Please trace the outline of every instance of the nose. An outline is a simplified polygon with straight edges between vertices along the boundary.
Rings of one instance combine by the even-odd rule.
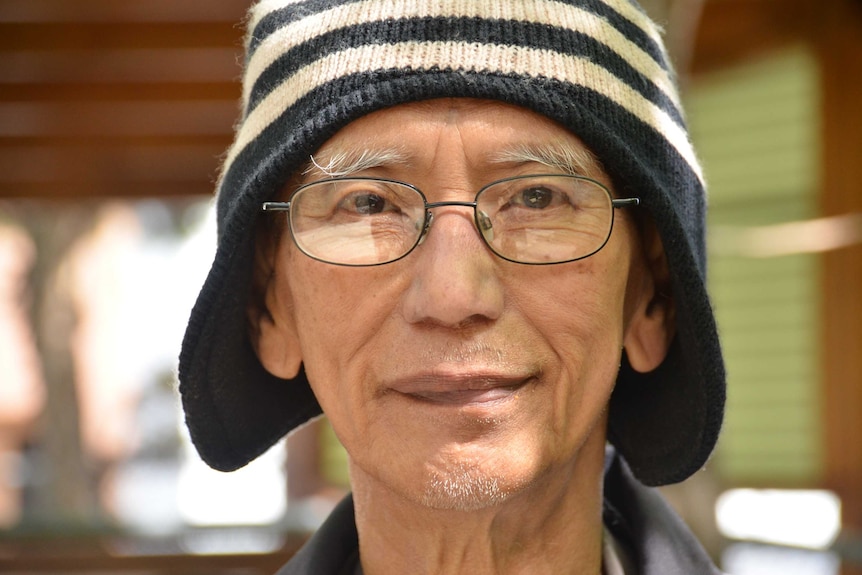
[[[423,243],[411,254],[413,275],[403,301],[403,310],[406,320],[412,323],[427,323],[449,327],[457,327],[470,323],[493,321],[500,317],[504,303],[503,287],[499,275],[499,259],[492,254],[480,237],[472,219],[472,212],[464,203],[438,207],[431,227],[424,238]]]

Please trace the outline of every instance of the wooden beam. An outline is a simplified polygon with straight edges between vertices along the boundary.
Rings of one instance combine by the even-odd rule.
[[[690,72],[695,75],[726,67],[788,44],[807,40],[810,33],[808,28],[818,4],[809,0],[707,0],[702,9],[699,28],[696,34]]]
[[[74,141],[71,145],[33,146],[18,146],[10,150],[4,150],[0,163],[0,184],[8,184],[16,182],[31,183],[68,183],[92,181],[110,181],[123,182],[130,181],[155,182],[163,180],[177,182],[203,180],[211,180],[226,146],[230,141],[230,137],[207,143],[170,144],[166,143],[144,144],[127,141],[122,146],[111,143],[92,145],[81,145]]]
[[[0,52],[0,67],[3,71],[2,85],[11,87],[29,84],[88,84],[129,83],[135,85],[151,83],[235,83],[241,74],[239,47],[214,47],[154,48],[82,48],[58,50],[35,49]]]
[[[228,101],[153,101],[89,102],[21,102],[0,104],[0,138],[29,137],[55,137],[60,136],[92,139],[112,137],[183,136],[209,136],[230,134],[232,125],[239,113],[237,103]]]
[[[249,0],[148,0],[144,2],[131,2],[127,0],[76,0],[72,3],[67,0],[3,0],[3,9],[0,13],[0,21],[5,22],[139,22],[143,21],[156,22],[224,22],[235,23],[241,20],[250,5]]]
[[[122,182],[94,181],[61,183],[53,182],[0,183],[0,202],[12,200],[68,201],[75,202],[92,198],[117,199],[121,198],[133,200],[147,198],[180,199],[193,197],[204,198],[212,196],[215,189],[214,174],[206,178],[193,181],[175,182],[166,181],[134,182]]]
[[[182,82],[168,83],[126,83],[104,82],[96,83],[64,82],[60,83],[21,84],[0,86],[0,104],[25,102],[30,104],[58,102],[71,103],[105,103],[134,101],[139,103],[148,102],[171,102],[190,101],[194,102],[221,101],[232,107],[239,113],[240,83],[206,82],[186,83]]]
[[[53,22],[0,23],[0,51],[93,50],[116,49],[146,49],[224,47],[240,46],[239,39],[241,34],[234,22],[153,23],[149,22],[122,23],[108,22],[77,22],[73,23]]]

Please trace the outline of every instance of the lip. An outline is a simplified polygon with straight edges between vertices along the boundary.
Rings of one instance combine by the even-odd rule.
[[[431,373],[422,374],[399,380],[390,386],[390,390],[419,401],[433,404],[459,406],[491,404],[513,398],[533,377],[529,375],[515,375],[491,373],[448,374]]]

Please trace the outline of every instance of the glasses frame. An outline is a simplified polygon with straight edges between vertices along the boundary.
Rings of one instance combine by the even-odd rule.
[[[287,212],[287,222],[292,241],[303,254],[315,260],[332,265],[348,267],[370,267],[390,264],[406,257],[422,244],[429,231],[434,218],[432,209],[449,206],[472,208],[474,223],[482,241],[494,255],[504,260],[523,265],[553,265],[578,261],[589,257],[597,253],[607,244],[613,231],[616,209],[639,206],[641,201],[639,197],[614,198],[608,187],[593,178],[571,174],[538,173],[509,177],[493,181],[483,186],[477,191],[473,201],[453,201],[429,202],[423,192],[415,185],[395,179],[371,177],[342,177],[328,178],[304,184],[292,192],[289,200],[285,202],[273,201],[263,202],[260,210],[264,212]],[[604,191],[610,199],[612,209],[610,226],[607,236],[600,246],[588,254],[567,260],[548,262],[525,262],[513,259],[497,252],[485,237],[482,224],[479,217],[478,200],[484,191],[496,185],[511,181],[541,177],[565,177],[590,182]],[[373,181],[403,186],[416,192],[423,202],[425,215],[422,229],[413,245],[401,256],[383,262],[364,264],[333,262],[311,254],[301,246],[294,235],[290,209],[293,197],[304,189],[322,184],[338,182],[340,181]]]

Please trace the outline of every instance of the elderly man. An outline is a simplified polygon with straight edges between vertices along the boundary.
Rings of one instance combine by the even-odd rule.
[[[704,286],[704,189],[700,169],[688,139],[670,65],[655,27],[630,0],[390,0],[336,1],[261,0],[250,12],[242,117],[217,190],[220,246],[190,321],[180,361],[181,392],[192,437],[202,457],[215,468],[229,471],[245,464],[293,429],[324,412],[348,452],[352,493],[282,572],[315,574],[693,574],[717,572],[695,540],[649,486],[681,481],[703,466],[716,441],[723,411],[724,373],[713,317]]]

